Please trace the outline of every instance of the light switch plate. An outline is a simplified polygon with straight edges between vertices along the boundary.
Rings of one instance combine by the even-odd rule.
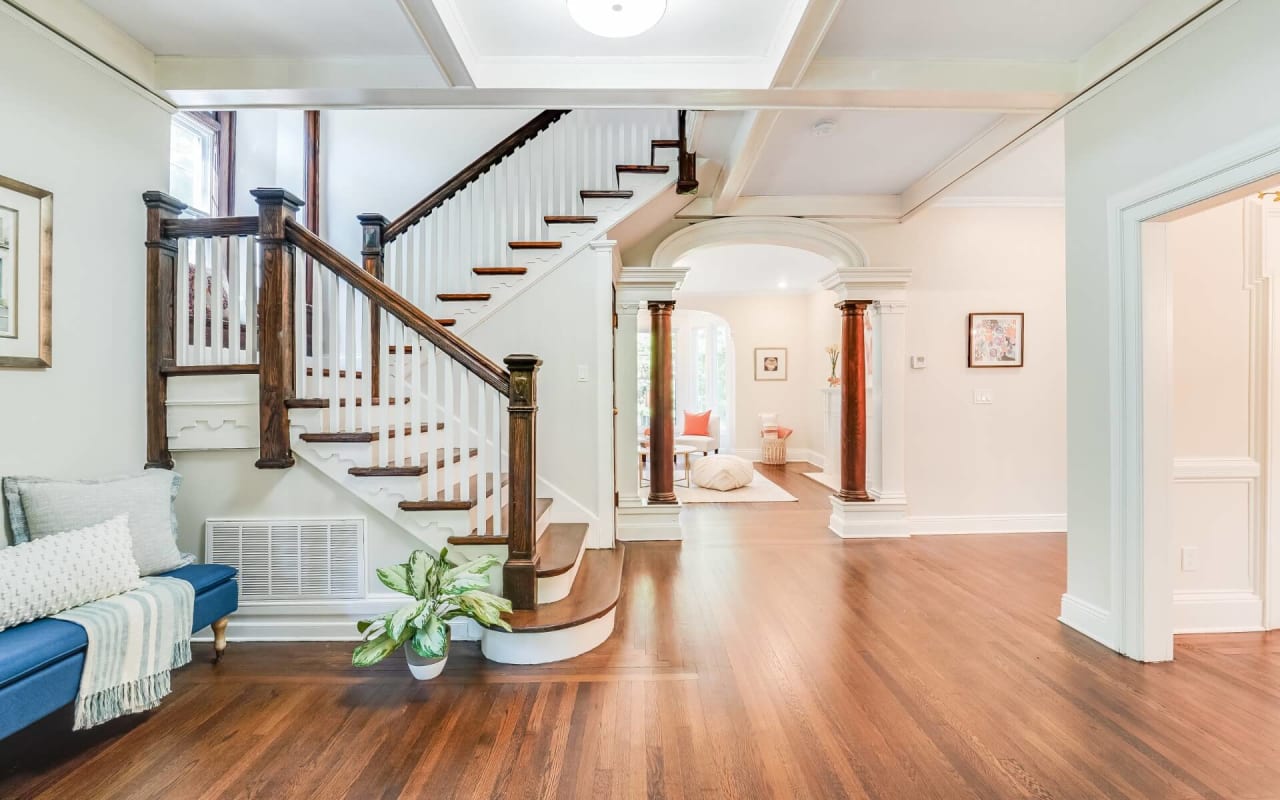
[[[925,356],[912,356],[910,360],[910,365],[912,369],[917,369],[917,370],[926,368],[927,360]]]
[[[1194,546],[1185,546],[1181,548],[1181,568],[1183,572],[1196,572],[1199,568],[1199,548]]]
[[[578,365],[578,373],[577,378],[578,382],[588,382],[589,378],[589,367],[586,365]]]
[[[993,394],[991,390],[987,389],[987,390],[980,389],[978,390],[974,390],[973,399],[973,404],[993,404]]]

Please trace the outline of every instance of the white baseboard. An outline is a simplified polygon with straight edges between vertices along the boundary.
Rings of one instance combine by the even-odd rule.
[[[1113,650],[1117,649],[1115,632],[1109,611],[1068,594],[1063,594],[1061,602],[1059,621],[1075,630]]]
[[[1219,592],[1175,592],[1173,600],[1173,628],[1175,634],[1204,633],[1253,632],[1262,631],[1262,598],[1254,592],[1223,591]]]
[[[359,620],[387,613],[409,602],[409,598],[397,595],[375,596],[362,599],[322,601],[299,603],[246,603],[230,617],[227,632],[227,640],[247,642],[294,641],[358,641],[360,637],[355,626]],[[450,622],[452,637],[454,641],[479,641],[480,627],[471,620],[457,619]],[[208,642],[213,638],[206,630],[193,637],[193,641]]]
[[[1064,533],[1067,529],[1067,514],[994,515],[938,516],[911,516],[906,523],[912,535],[1019,533]]]

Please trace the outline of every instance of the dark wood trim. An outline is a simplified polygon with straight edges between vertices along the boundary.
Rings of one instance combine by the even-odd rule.
[[[285,224],[285,238],[367,297],[377,306],[395,317],[402,323],[504,395],[510,392],[509,374],[473,347],[447,330],[415,305],[353,263],[331,246],[290,218]]]
[[[509,355],[504,361],[510,373],[509,418],[508,558],[503,567],[503,594],[516,610],[534,610],[537,606],[536,497],[535,471],[537,460],[537,372],[543,361],[533,354]]]
[[[303,202],[282,188],[253,189],[252,193],[259,206],[260,216],[258,237],[261,250],[261,283],[259,306],[260,457],[256,463],[259,468],[269,469],[288,468],[294,464],[290,446],[289,413],[288,402],[293,399],[295,366],[294,337],[294,312],[295,246],[285,237],[289,226],[296,226],[295,215]]]
[[[217,142],[217,161],[216,165],[217,183],[217,214],[226,217],[235,216],[235,184],[237,141],[237,118],[235,110],[214,112],[218,121]]]
[[[615,170],[617,174],[629,173],[630,174],[664,174],[670,171],[670,165],[633,165],[625,164],[616,166]]]
[[[649,504],[673,504],[678,501],[674,493],[674,444],[673,393],[671,319],[675,301],[651,301],[648,305],[651,317],[650,377],[650,485]]]
[[[493,296],[489,293],[469,292],[471,293],[441,293],[437,294],[437,300],[444,302],[484,302],[489,300]]]
[[[591,215],[548,215],[544,217],[544,223],[548,225],[561,224],[593,224],[598,222],[598,217]]]
[[[841,380],[841,467],[839,499],[846,502],[869,502],[873,500],[867,490],[866,467],[867,463],[866,363],[865,332],[866,310],[872,301],[843,301],[836,306],[841,312],[842,371]]]
[[[592,199],[631,199],[634,195],[634,190],[582,190],[579,192],[581,200]]]
[[[441,186],[388,225],[384,234],[384,243],[393,240],[493,167],[511,155],[523,145],[570,112],[566,110],[549,110],[541,113],[486,152]]]
[[[219,364],[217,365],[191,365],[187,366],[169,365],[162,368],[162,374],[168,377],[206,375],[230,375],[259,374],[259,364]]]
[[[199,238],[246,235],[256,235],[259,230],[259,216],[251,217],[220,217],[198,218],[171,218],[163,221],[162,237],[171,239],[188,238]]]
[[[687,124],[687,111],[681,109],[678,113],[678,138],[676,143],[679,149],[678,158],[678,174],[676,188],[677,194],[694,194],[698,191],[699,185],[697,178],[697,157],[695,152],[691,152],[688,147]]]
[[[305,210],[304,218],[307,229],[316,234],[320,234],[321,207],[320,203],[321,181],[320,171],[321,149],[320,111],[312,109],[304,111],[304,180]]]
[[[146,252],[146,301],[147,371],[146,378],[147,444],[146,467],[172,469],[174,464],[168,445],[167,418],[167,378],[164,370],[175,362],[175,293],[177,241],[165,235],[165,223],[183,212],[188,206],[163,192],[145,192],[143,198],[147,211]]]
[[[560,241],[514,241],[509,243],[509,248],[515,250],[531,249],[534,250],[542,250],[561,249],[564,243]]]
[[[527,274],[527,267],[475,267],[472,271],[474,275],[483,276],[521,276]]]

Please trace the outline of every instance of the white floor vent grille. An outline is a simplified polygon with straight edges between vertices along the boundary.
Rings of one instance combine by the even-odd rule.
[[[206,561],[235,566],[239,571],[240,600],[245,601],[290,601],[331,598],[338,599],[364,597],[365,539],[364,521],[360,519],[335,519],[331,520],[206,520]]]

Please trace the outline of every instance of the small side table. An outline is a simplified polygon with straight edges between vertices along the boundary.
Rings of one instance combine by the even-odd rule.
[[[694,447],[677,445],[674,449],[674,455],[678,463],[683,456],[684,467],[683,484],[680,484],[678,480],[674,482],[687,488],[692,488],[691,477],[690,457],[692,453],[697,452]],[[649,485],[644,476],[645,465],[650,453],[648,446],[641,446],[638,451],[639,469],[639,486],[643,487]]]

